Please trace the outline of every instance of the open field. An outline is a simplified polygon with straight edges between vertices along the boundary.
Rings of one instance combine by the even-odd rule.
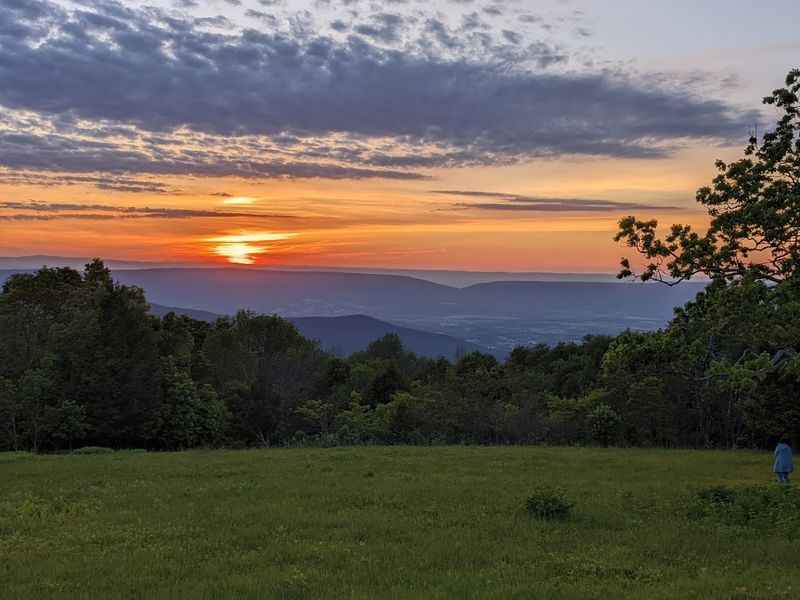
[[[715,485],[734,486],[771,483],[771,456],[765,453],[507,447],[378,447],[169,453],[120,452],[98,455],[35,456],[24,454],[0,454],[0,597],[5,598],[587,598],[694,598],[755,599],[800,598],[800,555],[795,527],[729,525],[687,517],[688,500],[697,489]],[[576,504],[573,516],[562,523],[532,520],[524,510],[526,497],[540,484],[559,485]]]

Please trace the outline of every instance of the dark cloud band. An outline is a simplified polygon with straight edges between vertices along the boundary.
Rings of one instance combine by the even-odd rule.
[[[657,210],[662,211],[685,210],[685,208],[671,205],[659,205],[643,203],[581,198],[559,198],[528,196],[496,192],[449,190],[432,190],[432,193],[450,196],[478,198],[482,201],[473,203],[461,202],[454,204],[454,208],[505,211],[540,212],[618,212],[624,210]]]
[[[755,113],[738,111],[723,101],[700,97],[672,87],[606,73],[582,74],[552,71],[549,67],[568,61],[564,52],[537,41],[527,44],[518,32],[502,30],[503,44],[495,43],[479,21],[461,32],[483,42],[484,54],[477,59],[447,53],[461,43],[444,25],[431,20],[419,40],[408,41],[402,49],[391,47],[405,35],[406,22],[398,14],[378,13],[343,38],[301,27],[286,33],[263,21],[259,30],[212,32],[206,26],[213,23],[145,7],[138,9],[110,0],[85,1],[86,9],[68,11],[47,0],[16,0],[0,5],[0,105],[12,112],[34,113],[45,124],[25,129],[11,123],[0,129],[0,166],[62,172],[214,176],[418,179],[412,169],[507,164],[541,156],[580,155],[649,158],[665,156],[688,139],[728,140],[745,135]],[[202,147],[186,142],[188,135],[205,136],[217,145]],[[248,136],[260,139],[261,149],[237,141]]]
[[[205,218],[246,218],[269,219],[295,219],[293,215],[276,214],[255,212],[223,211],[153,207],[127,207],[99,204],[57,203],[37,202],[0,201],[0,209],[12,211],[26,211],[22,213],[0,214],[0,219],[16,221],[34,220],[52,220],[73,219],[100,220],[120,218],[130,218],[134,219],[147,218],[178,219]]]

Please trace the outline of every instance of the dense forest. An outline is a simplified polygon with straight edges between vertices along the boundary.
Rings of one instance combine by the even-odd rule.
[[[616,337],[588,337],[583,343],[516,348],[503,365],[489,355],[470,353],[455,361],[424,359],[404,350],[398,336],[388,335],[346,359],[329,356],[282,318],[241,312],[212,324],[177,315],[152,316],[141,289],[117,284],[100,259],[88,264],[83,273],[63,267],[10,277],[0,297],[0,448],[51,451],[86,445],[169,449],[221,445],[225,446],[382,443],[525,443],[713,447],[768,447],[781,434],[800,435],[800,137],[800,71],[792,71],[785,87],[764,100],[783,112],[775,130],[750,141],[743,158],[731,164],[717,162],[718,176],[696,196],[711,216],[708,231],[699,234],[687,226],[673,225],[665,239],[658,239],[655,222],[623,218],[617,238],[645,260],[639,278],[672,285],[702,274],[712,282],[692,303],[678,309],[667,328],[654,332],[626,332]],[[634,276],[630,260],[624,259],[621,277]]]

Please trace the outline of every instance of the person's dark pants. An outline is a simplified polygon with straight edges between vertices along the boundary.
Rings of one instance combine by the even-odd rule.
[[[776,474],[778,478],[778,482],[784,484],[788,484],[789,482],[789,473],[787,472],[777,472]]]

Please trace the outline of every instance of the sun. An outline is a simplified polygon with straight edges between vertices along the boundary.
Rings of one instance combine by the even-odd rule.
[[[223,200],[222,203],[226,205],[251,205],[257,202],[257,199],[252,197],[246,196],[235,196]]]
[[[277,242],[295,237],[297,233],[253,232],[243,232],[238,234],[225,235],[206,239],[205,241],[215,244],[213,248],[214,254],[225,257],[231,264],[246,265],[255,264],[257,256],[269,252],[271,246],[263,242]]]

